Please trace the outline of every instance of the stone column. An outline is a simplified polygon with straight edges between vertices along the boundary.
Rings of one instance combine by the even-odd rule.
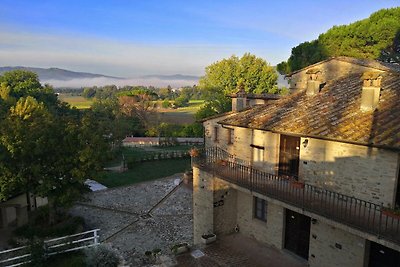
[[[200,170],[196,167],[193,167],[193,211],[194,223],[193,227],[194,241],[194,245],[201,244],[201,236],[204,234],[208,234],[213,233],[214,229],[213,220],[213,177],[212,175]]]

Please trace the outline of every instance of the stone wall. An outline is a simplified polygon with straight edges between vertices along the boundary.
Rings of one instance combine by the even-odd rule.
[[[366,67],[359,65],[350,63],[335,59],[329,61],[325,62],[314,67],[311,67],[321,71],[318,78],[319,81],[325,82],[343,77],[351,73],[360,73],[360,77],[363,72],[370,71],[380,71],[373,68]],[[305,74],[309,70],[308,68],[295,74],[291,75],[290,86],[291,89],[305,89],[307,85],[307,80],[309,80],[309,75]]]
[[[223,180],[214,177],[214,200],[213,204],[214,208],[214,231],[217,235],[233,233],[237,224],[236,222],[237,210],[237,191],[229,186],[229,184]]]
[[[302,145],[300,151],[300,161],[299,172],[300,176],[307,183],[330,190],[358,198],[378,204],[384,203],[385,206],[393,206],[395,200],[396,186],[396,182],[398,175],[398,155],[397,153],[386,150],[351,144],[307,138],[309,143],[305,149]],[[302,144],[305,138],[301,138]]]
[[[364,260],[366,241],[359,237],[319,221],[315,224],[311,224],[310,238],[309,261],[310,267],[318,267],[322,266],[327,267],[364,267]]]
[[[277,174],[279,157],[279,134],[265,131],[249,129],[248,128],[228,126],[228,129],[223,127],[217,123],[217,120],[210,120],[204,125],[207,130],[208,128],[208,138],[206,134],[206,147],[217,146],[226,151],[241,161],[245,165],[250,164],[256,168],[270,173]],[[228,141],[229,130],[232,129],[234,133],[231,145]],[[218,131],[218,139],[216,142],[213,138],[215,131]]]
[[[283,225],[283,209],[282,207],[269,202],[268,201],[267,218],[267,222],[263,221],[256,218],[254,218],[253,195],[239,191],[236,192],[238,197],[237,202],[237,223],[241,233],[247,236],[253,237],[261,242],[263,242],[281,249],[282,247]],[[264,198],[263,197],[258,195],[258,197]]]
[[[204,234],[209,234],[214,232],[213,211],[213,176],[205,172],[200,171],[198,168],[194,167],[193,172],[193,226],[194,244],[201,244],[201,236]]]
[[[331,141],[310,138],[301,138],[301,144],[308,139],[308,147],[300,146],[299,177],[307,183],[333,191],[375,203],[393,207],[395,200],[397,184],[399,155],[395,152],[387,150]],[[228,129],[223,128],[215,122],[210,123],[210,128],[219,127],[219,138],[217,143],[211,140],[207,141],[208,146],[218,146],[227,151],[235,157],[243,160],[244,164],[250,164],[257,169],[274,174],[278,174],[280,135],[271,132],[238,127],[232,127],[234,134],[233,144],[228,144]]]

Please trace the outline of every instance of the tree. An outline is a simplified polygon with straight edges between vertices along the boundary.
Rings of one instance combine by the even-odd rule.
[[[240,59],[236,56],[231,56],[230,58],[221,60],[206,67],[205,76],[200,79],[199,83],[201,88],[213,88],[217,90],[222,90],[225,94],[234,93],[237,87],[239,80],[243,81],[246,92],[253,93],[265,93],[273,90],[277,80],[277,74],[274,69],[264,60],[246,52]]]
[[[147,130],[150,124],[150,118],[154,112],[155,105],[152,101],[153,97],[154,96],[146,93],[142,94],[138,94],[129,96],[128,95],[120,96],[118,99],[120,107],[121,112],[126,115],[130,117],[136,117]]]
[[[95,96],[96,92],[95,88],[91,87],[87,87],[83,89],[82,96],[85,98],[93,98]]]
[[[118,144],[124,138],[128,135],[141,135],[144,133],[143,126],[138,118],[129,116],[122,112],[121,109],[118,98],[113,97],[106,99],[97,99],[93,104],[90,111],[89,109],[85,114],[85,115],[93,117],[97,122],[96,129],[99,129],[107,138],[110,143],[114,144]]]
[[[308,42],[304,42],[293,48],[290,56],[288,60],[278,64],[277,68],[280,73],[285,74],[302,68],[333,56],[346,56],[358,58],[377,59],[387,62],[400,63],[400,8],[383,9],[372,14],[369,18],[352,23],[348,25],[334,26],[325,33],[319,35],[318,39]]]
[[[209,116],[228,111],[231,109],[231,100],[226,95],[235,93],[239,84],[242,84],[246,92],[259,94],[264,93],[278,93],[277,85],[277,72],[266,61],[249,53],[245,53],[240,59],[236,56],[231,56],[230,58],[221,60],[206,67],[205,76],[200,79],[199,86],[203,91],[203,95],[206,100],[205,104],[196,114],[196,119],[201,119]]]
[[[109,149],[109,145],[104,134],[98,126],[96,118],[85,115],[54,99],[51,87],[40,85],[35,74],[16,71],[0,76],[0,81],[2,81],[1,102],[5,102],[13,97],[14,101],[9,101],[6,108],[3,112],[3,118],[0,127],[0,200],[4,200],[17,193],[29,192],[44,197],[48,197],[50,209],[49,221],[53,223],[54,213],[57,207],[69,205],[72,201],[81,196],[85,179],[93,177],[95,173],[101,169],[105,152]]]
[[[21,97],[31,96],[44,103],[48,106],[56,106],[58,101],[53,89],[50,85],[42,86],[38,78],[37,74],[29,71],[23,70],[16,70],[12,71],[6,72],[0,77],[1,90],[3,94],[6,87],[8,91],[8,97],[11,99],[18,99]]]

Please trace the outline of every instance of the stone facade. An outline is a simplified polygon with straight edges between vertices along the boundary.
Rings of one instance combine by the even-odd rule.
[[[219,147],[230,154],[235,162],[269,173],[278,175],[279,169],[281,135],[298,136],[300,143],[299,147],[296,139],[292,138],[293,143],[291,149],[298,152],[298,179],[306,184],[318,187],[315,192],[319,194],[320,188],[387,207],[395,207],[398,186],[400,159],[398,151],[387,149],[363,145],[356,145],[354,141],[341,138],[330,139],[348,141],[327,141],[323,128],[317,139],[315,134],[300,136],[286,129],[274,128],[276,132],[261,129],[270,129],[268,120],[258,119],[258,115],[267,117],[268,106],[261,114],[257,108],[254,114],[243,111],[239,116],[220,122],[235,113],[213,118],[204,122],[206,147]],[[368,265],[371,241],[400,252],[400,245],[371,232],[363,231],[340,220],[333,221],[330,216],[324,216],[287,204],[292,202],[282,202],[269,196],[260,195],[249,190],[253,187],[243,188],[236,184],[231,184],[201,170],[197,170],[197,175],[201,178],[207,176],[207,182],[214,192],[194,193],[194,203],[204,202],[208,207],[200,212],[198,218],[194,217],[195,229],[195,244],[198,239],[196,235],[210,229],[218,234],[226,234],[236,230],[245,235],[281,249],[285,249],[285,230],[289,229],[285,224],[287,220],[292,227],[296,222],[290,220],[288,209],[303,215],[295,219],[311,220],[309,242],[308,261],[310,266],[341,266],[362,267]],[[291,74],[291,89],[307,90],[307,95],[314,95],[326,83],[337,81],[348,76],[355,77],[369,71],[380,73],[386,71],[383,65],[346,58],[333,58]],[[267,218],[265,222],[254,217],[254,196],[267,200]],[[358,131],[351,125],[336,124],[341,133],[341,127],[345,128],[344,133]],[[284,109],[274,122],[281,120],[286,114]],[[297,152],[289,155],[296,155],[296,161],[291,158],[284,164],[297,162]],[[256,129],[246,128],[250,125]],[[316,129],[323,126],[314,125]],[[250,119],[245,116],[252,114]],[[270,118],[272,124],[275,118]],[[210,212],[209,205],[213,206]],[[309,232],[302,231],[305,235]],[[303,253],[298,253],[305,258]]]
[[[290,89],[307,89],[307,81],[310,80],[310,75],[306,73],[312,68],[320,71],[317,78],[318,81],[325,82],[343,77],[344,77],[350,73],[360,73],[361,78],[361,74],[367,71],[381,71],[374,68],[364,66],[347,62],[337,59],[332,59],[318,65],[314,67],[306,68],[295,73],[290,76]]]
[[[214,210],[214,231],[217,235],[221,234],[225,234],[234,233],[236,225],[237,205],[237,191],[231,188],[228,183],[218,178],[214,178],[214,200],[213,204]]]
[[[339,267],[345,266],[360,267],[364,266],[366,246],[366,240],[352,234],[319,221],[315,224],[311,224],[310,238],[309,261],[310,266]]]
[[[211,175],[205,172],[201,172],[198,168],[193,168],[193,207],[194,227],[193,225],[194,243],[199,245],[201,242],[201,236],[205,234],[209,234],[214,232],[213,211],[213,179]]]
[[[283,248],[283,228],[284,224],[283,219],[283,207],[267,201],[267,221],[262,221],[254,217],[254,197],[256,196],[261,198],[266,199],[265,197],[258,195],[250,194],[239,191],[238,190],[237,223],[241,233],[247,236],[251,236],[262,242],[272,245],[280,249]]]
[[[323,140],[312,138],[300,138],[301,145],[307,139],[308,143],[306,147],[300,146],[299,178],[309,184],[343,194],[356,197],[379,205],[382,204],[387,207],[393,207],[395,202],[398,172],[399,153],[387,150],[339,142]],[[206,136],[206,147],[217,146],[225,150],[239,160],[260,170],[278,175],[279,157],[280,135],[276,133],[239,127],[232,127],[228,130],[215,122],[210,121],[204,126],[213,131],[218,131],[218,140]],[[229,130],[235,134],[231,145],[228,141]]]
[[[333,191],[375,203],[379,205],[382,203],[386,206],[390,207],[394,206],[398,173],[398,153],[387,150],[363,146],[344,143],[307,138],[308,142],[307,147],[300,147],[300,153],[299,176],[307,183]],[[306,138],[302,138],[300,143],[303,143]]]

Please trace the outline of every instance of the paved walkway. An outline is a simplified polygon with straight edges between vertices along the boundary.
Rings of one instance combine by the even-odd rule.
[[[203,257],[195,258],[189,253],[183,255],[177,256],[177,266],[182,267],[190,266],[197,267],[258,267],[305,267],[309,264],[304,260],[287,252],[279,250],[273,247],[261,243],[252,238],[246,237],[240,234],[233,234],[218,239],[215,243],[200,248],[200,251],[204,253]]]
[[[180,183],[184,174],[177,174],[166,178],[125,187],[116,188],[93,192],[87,195],[87,200],[74,206],[70,213],[84,218],[89,228],[100,228],[101,242],[109,243],[117,250],[130,266],[144,266],[149,263],[145,252],[160,248],[163,261],[167,266],[175,265],[174,256],[169,248],[175,244],[183,242],[192,243],[193,234],[192,190],[190,186]]]

